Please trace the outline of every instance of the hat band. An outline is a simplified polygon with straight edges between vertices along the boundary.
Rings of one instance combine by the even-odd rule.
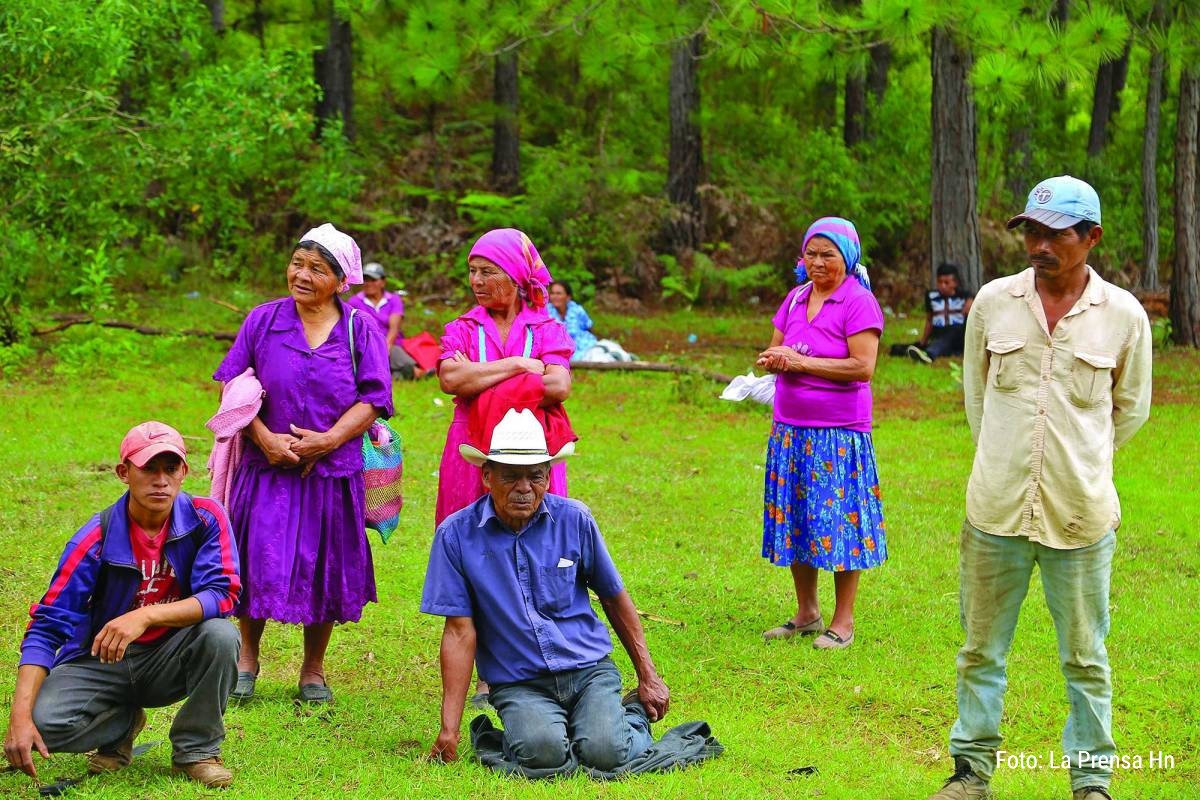
[[[543,448],[521,449],[512,448],[494,449],[489,450],[489,455],[549,455],[548,450]]]

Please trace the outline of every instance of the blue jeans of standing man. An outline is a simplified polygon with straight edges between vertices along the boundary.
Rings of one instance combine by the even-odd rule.
[[[504,724],[504,756],[529,769],[552,769],[566,764],[573,748],[577,760],[585,766],[610,771],[641,754],[652,744],[649,722],[640,703],[621,705],[622,687],[620,674],[608,656],[595,665],[520,682],[491,686],[490,701]]]
[[[1104,641],[1109,629],[1109,585],[1116,533],[1111,531],[1091,546],[1068,550],[1053,549],[1019,536],[998,536],[985,533],[966,523],[962,531],[960,565],[960,608],[966,642],[957,657],[957,695],[959,716],[950,734],[950,754],[966,758],[978,776],[989,781],[996,767],[996,752],[1002,741],[999,730],[1006,687],[1006,660],[1035,563],[1039,566],[1046,601],[1056,629],[1061,670],[1065,678],[1070,709],[1062,739],[1063,754],[1071,759],[1072,788],[1110,785],[1112,771],[1097,764],[1080,763],[1080,751],[1106,759],[1116,755],[1111,732],[1111,687],[1109,663]]]

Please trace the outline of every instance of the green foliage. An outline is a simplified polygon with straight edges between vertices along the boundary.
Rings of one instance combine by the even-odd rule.
[[[6,100],[0,129],[0,209],[12,257],[0,261],[0,308],[93,301],[88,267],[99,242],[125,273],[108,282],[116,290],[186,281],[189,274],[277,283],[279,251],[305,226],[330,219],[359,237],[364,250],[397,265],[411,286],[441,291],[468,241],[488,226],[517,226],[531,233],[555,275],[571,281],[585,302],[599,286],[648,300],[663,294],[690,304],[723,303],[773,285],[770,268],[783,275],[810,220],[832,213],[855,219],[873,266],[925,280],[931,164],[929,35],[934,26],[946,27],[972,54],[980,160],[979,212],[985,220],[1003,220],[1020,198],[1013,186],[1065,171],[1092,179],[1104,200],[1106,236],[1099,263],[1114,274],[1136,275],[1141,254],[1140,194],[1127,190],[1139,170],[1148,52],[1154,46],[1169,54],[1159,156],[1161,221],[1170,223],[1174,99],[1180,65],[1200,59],[1200,16],[1189,3],[1171,0],[1169,23],[1151,24],[1152,0],[1074,2],[1065,25],[1054,21],[1049,0],[1023,4],[990,0],[820,2],[809,0],[662,3],[651,0],[466,0],[460,3],[336,0],[334,11],[353,26],[355,142],[334,121],[315,139],[313,53],[327,41],[330,4],[296,0],[226,0],[226,31],[214,33],[205,4],[189,0],[29,1],[0,10],[0,89]],[[702,247],[717,266],[662,276],[668,141],[667,94],[673,46],[696,31],[704,35],[699,71],[706,227]],[[521,190],[516,196],[495,195],[490,181],[493,67],[501,52],[519,58]],[[1128,79],[1104,154],[1088,161],[1085,150],[1096,68],[1130,48]],[[869,77],[881,47],[889,54],[885,91],[868,99],[868,137],[851,148],[844,145],[845,79]],[[1172,225],[1160,223],[1163,259],[1169,259]],[[1001,249],[993,226],[984,225],[989,250]]]
[[[91,258],[83,263],[79,284],[71,290],[70,294],[79,298],[82,308],[89,313],[95,315],[112,310],[115,299],[114,287],[112,282],[113,278],[121,272],[120,265],[111,260],[106,251],[107,243],[102,242],[98,247],[89,249],[87,253]]]
[[[1166,348],[1171,346],[1172,323],[1169,317],[1161,317],[1154,320],[1151,327],[1154,346],[1161,349]]]

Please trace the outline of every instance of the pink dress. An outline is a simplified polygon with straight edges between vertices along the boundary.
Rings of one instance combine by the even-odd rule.
[[[540,311],[524,306],[515,319],[505,342],[501,346],[498,329],[485,308],[478,306],[447,324],[442,338],[439,362],[452,357],[456,351],[461,351],[475,362],[498,360],[502,358],[526,355],[541,360],[548,365],[557,365],[567,369],[574,347],[566,328]],[[459,445],[466,442],[471,398],[454,397],[455,411],[448,431],[439,471],[439,486],[435,514],[435,527],[449,515],[473,502],[485,493],[480,470],[463,459],[458,450]],[[549,491],[563,496],[567,495],[566,463],[559,463],[552,468]],[[480,355],[481,329],[485,353]]]

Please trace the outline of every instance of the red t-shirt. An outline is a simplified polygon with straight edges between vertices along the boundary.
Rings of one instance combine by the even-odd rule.
[[[174,570],[162,553],[170,523],[169,517],[159,532],[152,538],[130,518],[130,536],[135,564],[141,573],[142,579],[130,610],[152,605],[174,602],[181,599],[180,589]],[[151,626],[134,642],[138,644],[148,644],[159,640],[173,629],[163,626]]]

